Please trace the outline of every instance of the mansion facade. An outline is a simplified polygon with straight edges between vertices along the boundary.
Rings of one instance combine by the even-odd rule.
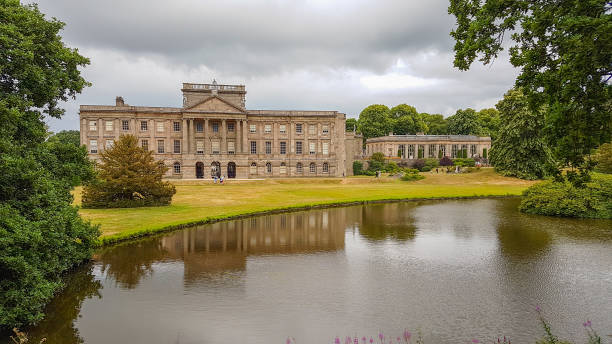
[[[335,111],[303,111],[249,110],[245,108],[246,89],[244,85],[220,85],[215,82],[211,84],[182,83],[183,107],[162,107],[130,106],[119,96],[114,106],[98,105],[80,105],[80,143],[86,145],[90,156],[94,160],[98,160],[100,152],[112,146],[122,133],[136,136],[143,148],[153,151],[153,156],[169,167],[166,177],[188,179],[221,176],[228,178],[299,177],[339,177],[352,175],[352,162],[362,156],[362,136],[345,132],[346,115]]]
[[[395,158],[405,160],[409,160],[421,158],[441,158],[445,156],[453,159],[460,157],[460,153],[465,151],[468,158],[480,157],[487,158],[491,145],[491,138],[468,135],[394,135],[391,133],[387,136],[366,139],[366,156],[370,156],[374,153],[378,152],[382,153],[388,158]]]

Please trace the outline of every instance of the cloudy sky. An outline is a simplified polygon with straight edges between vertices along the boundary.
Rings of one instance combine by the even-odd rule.
[[[490,67],[476,63],[469,72],[461,72],[453,67],[453,42],[449,35],[455,19],[447,13],[448,2],[444,0],[232,0],[213,1],[193,0],[114,0],[96,1],[74,0],[39,0],[40,11],[65,22],[64,41],[91,59],[91,64],[83,70],[84,77],[93,84],[74,100],[64,105],[68,113],[63,119],[49,121],[52,130],[78,129],[78,105],[83,104],[114,104],[114,97],[121,95],[129,105],[162,106],[181,106],[181,82],[208,83],[214,78],[221,84],[245,84],[247,88],[247,109],[274,109],[337,110],[355,118],[365,106],[376,103],[391,106],[403,103],[413,105],[421,112],[452,114],[459,108],[481,108],[493,106],[506,90],[512,87],[517,71],[509,64],[506,56],[501,56]]]

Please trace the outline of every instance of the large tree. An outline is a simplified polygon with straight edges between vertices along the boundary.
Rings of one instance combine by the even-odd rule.
[[[455,135],[481,135],[482,129],[480,125],[476,111],[470,108],[464,110],[460,109],[456,111],[455,115],[453,115],[447,118],[448,128],[448,133]]]
[[[481,135],[489,136],[494,142],[497,138],[500,125],[500,120],[499,111],[494,108],[481,109],[483,110],[478,111],[477,116],[479,124],[481,128]]]
[[[448,133],[448,124],[446,120],[441,114],[436,114],[420,113],[423,120],[427,126],[426,134],[433,135],[444,135]]]
[[[375,104],[367,107],[360,113],[358,123],[358,131],[364,135],[364,139],[375,137],[384,136],[393,130],[393,120],[390,115],[390,110],[387,106]]]
[[[68,131],[62,131],[49,137],[45,143],[48,149],[53,155],[50,160],[45,161],[47,168],[51,169],[56,176],[59,176],[69,181],[72,186],[82,185],[81,184],[94,178],[94,172],[93,163],[88,158],[88,153],[86,147],[80,144],[80,135],[79,131],[73,130]]]
[[[427,126],[421,115],[417,111],[414,107],[404,104],[400,104],[390,109],[390,113],[393,120],[393,133],[401,135],[413,135],[419,132],[424,132],[427,130]]]
[[[612,55],[612,3],[608,0],[571,0],[561,1],[539,0],[450,0],[449,13],[456,15],[457,25],[450,35],[456,40],[454,65],[462,70],[468,70],[476,58],[488,65],[504,48],[504,39],[509,35],[513,42],[510,51],[510,62],[521,70],[515,85],[521,87],[528,99],[532,110],[537,111],[547,104],[548,110],[543,115],[545,132],[547,139],[564,165],[577,166],[590,166],[584,163],[584,157],[600,144],[610,140],[612,121],[611,101]]]
[[[356,130],[357,126],[357,119],[353,118],[348,118],[347,117],[345,126],[346,125],[345,129],[347,132],[351,132]]]
[[[544,124],[543,117],[540,112],[533,112],[529,106],[527,99],[520,90],[510,90],[505,94],[503,99],[496,106],[499,111],[502,124],[498,139],[494,142],[489,154],[490,162],[500,174],[526,179],[541,179],[550,173],[555,164],[550,150],[543,137],[543,128]]]
[[[11,327],[34,323],[43,317],[42,308],[62,285],[61,274],[91,256],[92,248],[98,235],[98,230],[82,220],[73,206],[70,191],[75,180],[64,173],[59,173],[65,156],[57,145],[44,143],[48,135],[43,119],[45,115],[59,118],[64,112],[57,104],[73,97],[89,84],[80,76],[79,67],[87,65],[90,61],[75,50],[65,46],[58,34],[65,24],[55,19],[47,20],[35,5],[23,5],[17,0],[0,0],[0,277],[0,332]]]

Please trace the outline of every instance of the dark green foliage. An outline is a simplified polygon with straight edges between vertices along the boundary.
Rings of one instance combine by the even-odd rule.
[[[488,160],[488,152],[487,148],[483,148],[483,159]]]
[[[496,106],[499,111],[503,124],[500,129],[500,135],[493,145],[489,153],[489,160],[499,174],[525,179],[540,179],[549,174],[555,164],[548,146],[544,141],[542,131],[544,118],[541,112],[533,112],[529,107],[527,99],[520,90],[510,90],[504,95],[504,99],[499,102]]]
[[[376,162],[383,163],[385,162],[385,157],[383,153],[379,152],[372,153],[371,160]]]
[[[397,173],[400,169],[396,162],[390,162],[386,164],[385,164],[383,168],[383,171],[389,173]]]
[[[612,218],[612,175],[594,173],[590,182],[587,182],[584,187],[577,187],[568,181],[560,181],[548,180],[529,187],[523,194],[520,206],[520,210],[526,213],[553,216],[589,218],[604,218],[608,219]]]
[[[453,164],[453,160],[452,160],[447,156],[443,156],[439,161],[439,165],[442,166],[452,166]]]
[[[0,277],[0,332],[12,327],[35,323],[43,317],[42,308],[62,286],[61,275],[90,256],[99,231],[79,217],[76,208],[72,206],[71,188],[78,180],[67,171],[75,167],[80,180],[90,178],[86,166],[76,166],[82,163],[87,164],[81,151],[62,136],[45,143],[48,134],[42,121],[44,113],[59,118],[64,112],[57,107],[58,102],[75,96],[88,84],[80,75],[78,68],[90,62],[64,45],[58,33],[64,24],[54,19],[47,21],[35,5],[22,5],[16,0],[0,0]]]
[[[169,205],[176,190],[171,183],[162,181],[162,177],[168,169],[164,164],[155,161],[151,152],[138,146],[138,139],[132,135],[122,135],[114,144],[112,148],[104,150],[100,155],[99,174],[100,180],[86,185],[83,191],[82,204],[84,208],[116,208]]]
[[[418,173],[420,172],[416,169],[403,169],[404,175],[399,178],[403,181],[413,181],[420,180],[426,178],[422,175]]]
[[[489,108],[480,110],[477,114],[479,125],[481,129],[480,134],[482,136],[490,136],[493,142],[497,139],[499,130],[501,123],[500,115],[498,110],[494,108]]]
[[[448,133],[448,125],[446,119],[444,119],[443,115],[439,114],[433,114],[421,113],[421,116],[427,127],[426,134],[431,135],[444,135]]]
[[[474,167],[475,165],[475,160],[470,158],[457,158],[453,160],[453,165],[468,167]]]
[[[356,130],[357,126],[357,119],[353,118],[348,118],[346,119],[345,130],[348,132],[352,132]]]
[[[62,131],[49,137],[45,144],[51,154],[48,157],[45,164],[48,169],[52,170],[54,175],[70,181],[71,186],[77,186],[94,178],[94,170],[93,163],[88,159],[88,155],[86,147],[80,145],[80,133],[73,130],[71,131]]]
[[[457,110],[456,114],[447,118],[448,128],[448,133],[455,135],[480,135],[482,131],[482,128],[479,121],[477,113],[475,110],[469,108],[464,110],[461,109]]]
[[[357,160],[353,162],[353,174],[356,175],[361,175],[363,172],[363,163],[360,161]]]
[[[358,123],[358,131],[363,134],[365,141],[369,138],[383,136],[387,135],[393,128],[393,121],[390,115],[389,108],[384,105],[371,105],[367,107],[360,113]]]
[[[505,37],[511,37],[514,44],[510,49],[510,62],[521,70],[515,84],[522,89],[533,112],[547,105],[547,112],[537,114],[543,118],[543,129],[546,140],[563,166],[583,166],[585,156],[599,145],[610,141],[612,121],[612,33],[612,12],[609,0],[575,0],[571,1],[495,0],[476,1],[466,0],[450,0],[449,13],[455,15],[458,27],[450,34],[455,40],[455,66],[462,70],[467,70],[477,57],[486,65],[495,59],[503,48]],[[589,172],[587,164],[583,172]]]
[[[439,166],[439,159],[431,158],[427,158],[429,159],[425,159],[425,167],[430,169],[428,170],[430,170],[434,169]]]
[[[427,131],[427,126],[423,118],[414,107],[405,104],[401,104],[390,109],[391,118],[393,119],[393,133],[399,135],[414,134]]]
[[[604,173],[612,174],[612,143],[607,143],[602,145],[595,151],[593,155],[593,159],[596,164],[595,170],[599,172]]]

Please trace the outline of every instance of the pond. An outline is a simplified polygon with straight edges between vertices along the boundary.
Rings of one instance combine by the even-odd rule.
[[[426,343],[468,343],[474,338],[491,339],[506,335],[517,343],[532,343],[543,334],[535,309],[541,306],[557,335],[563,338],[585,342],[582,324],[588,318],[603,336],[612,334],[612,221],[563,219],[524,215],[517,211],[518,199],[479,199],[469,200],[409,202],[365,205],[257,217],[200,226],[136,242],[103,249],[96,253],[94,262],[80,268],[68,277],[68,287],[47,309],[48,317],[37,327],[28,330],[33,338],[47,337],[50,343],[285,343],[286,337],[295,337],[297,343],[332,343],[335,336],[376,336],[380,331],[397,337],[406,329],[421,331]]]

